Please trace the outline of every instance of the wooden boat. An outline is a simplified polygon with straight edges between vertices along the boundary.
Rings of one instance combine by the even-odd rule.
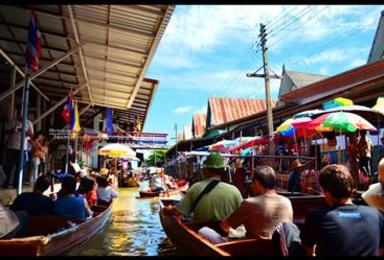
[[[112,212],[112,202],[108,205],[91,206],[94,214],[92,219],[87,221],[54,215],[35,216],[29,218],[29,225],[27,233],[27,237],[21,238],[16,238],[5,240],[0,240],[0,255],[31,256],[45,256],[59,255],[88,240],[102,228],[110,217]],[[70,221],[78,225],[65,230],[57,232],[64,227],[68,227],[67,221]]]
[[[220,225],[220,221],[198,222],[189,222],[183,223],[180,217],[170,216],[162,214],[161,210],[164,206],[171,205],[180,202],[175,199],[168,199],[164,198],[159,200],[159,212],[161,223],[165,232],[172,242],[180,249],[180,253],[184,255],[224,256],[261,256],[272,255],[272,241],[263,239],[246,239],[238,240],[217,244],[213,244],[203,238],[197,233],[200,228],[204,226],[207,226],[221,233]]]
[[[166,197],[171,196],[180,195],[180,192],[185,190],[188,189],[188,183],[183,186],[183,187],[175,189],[169,189],[166,191],[159,191],[155,192],[151,191],[139,190],[139,192],[140,198],[159,197]]]

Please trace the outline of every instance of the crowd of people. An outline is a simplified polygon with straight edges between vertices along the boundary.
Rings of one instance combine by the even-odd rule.
[[[275,251],[283,255],[319,256],[336,255],[381,255],[384,244],[384,218],[383,214],[384,204],[384,158],[380,161],[378,169],[380,173],[379,182],[370,186],[362,196],[367,205],[355,205],[352,200],[352,195],[355,189],[354,180],[348,168],[344,165],[332,164],[326,166],[321,169],[318,178],[319,184],[325,197],[326,205],[310,209],[306,217],[304,226],[300,229],[293,222],[294,211],[290,200],[276,192],[276,174],[270,166],[257,166],[254,171],[251,180],[255,197],[244,198],[238,188],[231,184],[221,181],[225,174],[226,165],[223,158],[217,153],[211,153],[203,164],[205,179],[192,185],[178,205],[163,207],[162,214],[175,215],[199,221],[221,221],[221,231],[219,232],[209,227],[204,227],[199,230],[200,235],[213,243],[220,243],[228,241],[228,234],[232,231],[242,226],[246,229],[245,238],[258,238],[271,239],[276,246]],[[301,164],[297,163],[292,169],[302,168]],[[223,231],[227,236],[222,236]]]
[[[80,169],[75,174],[65,173],[54,176],[60,179],[61,184],[61,188],[57,194],[52,194],[49,196],[43,194],[47,191],[51,184],[47,176],[40,176],[37,178],[32,192],[24,192],[17,196],[8,209],[5,205],[0,205],[0,217],[1,221],[0,230],[0,239],[7,239],[15,237],[22,237],[27,234],[28,220],[28,216],[55,215],[78,219],[84,221],[91,220],[93,215],[92,206],[97,205],[108,205],[112,200],[118,196],[117,192],[113,187],[113,179],[109,173],[108,169],[102,168],[99,172],[93,171],[90,174],[87,169]]]
[[[26,132],[23,149],[24,155],[23,166],[23,184],[27,185],[29,184],[34,185],[38,176],[46,172],[46,161],[49,151],[48,146],[49,142],[48,138],[39,132],[35,132],[31,120],[26,120]],[[22,127],[22,119],[20,105],[15,110],[15,117],[13,118],[5,124],[5,131],[6,135],[5,148],[3,156],[4,160],[4,167],[3,169],[5,177],[2,184],[2,188],[7,188],[11,184],[13,188],[17,188],[19,180],[20,164],[21,135]]]

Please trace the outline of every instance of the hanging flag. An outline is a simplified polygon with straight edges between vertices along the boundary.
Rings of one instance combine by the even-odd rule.
[[[40,32],[38,28],[37,21],[34,13],[31,9],[31,15],[29,25],[28,39],[27,46],[25,62],[25,66],[27,67],[31,67],[34,71],[38,70],[38,61],[42,54],[41,46],[41,42],[40,38],[41,38]]]
[[[141,132],[141,123],[140,118],[138,118],[137,127],[137,131],[140,132]]]
[[[64,107],[62,111],[61,115],[64,119],[67,124],[71,121],[70,106],[70,98],[68,97],[64,105]]]
[[[77,136],[81,129],[80,125],[79,118],[78,110],[77,101],[75,101],[74,110],[74,125],[72,129],[73,131],[72,137],[75,138]]]
[[[72,90],[71,89],[70,96],[70,103],[69,107],[71,119],[70,122],[70,127],[73,131],[75,128],[76,119],[75,112],[74,95]]]
[[[106,124],[108,135],[112,136],[113,134],[112,116],[112,109],[108,107],[107,106],[106,114],[107,120]]]

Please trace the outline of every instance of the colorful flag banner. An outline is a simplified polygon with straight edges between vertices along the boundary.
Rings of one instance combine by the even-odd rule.
[[[138,132],[141,132],[141,126],[142,128],[140,118],[138,118],[137,129]]]
[[[80,124],[79,118],[78,109],[77,101],[75,101],[74,110],[74,124],[72,129],[73,133],[72,134],[72,138],[75,138],[77,136],[81,129]]]
[[[112,116],[112,109],[108,107],[107,107],[106,111],[106,115],[107,119],[106,124],[108,135],[112,136],[113,134]]]
[[[26,67],[30,67],[35,71],[39,70],[38,69],[38,61],[42,54],[41,45],[41,37],[40,32],[38,28],[37,21],[34,13],[31,9],[31,15],[29,25],[28,39],[27,46],[25,61],[25,65]]]

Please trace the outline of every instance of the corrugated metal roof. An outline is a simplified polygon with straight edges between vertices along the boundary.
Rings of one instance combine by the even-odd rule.
[[[81,45],[80,49],[75,52],[56,65],[49,69],[33,81],[50,99],[59,100],[67,95],[71,87],[77,88],[85,84],[87,87],[83,89],[76,95],[80,102],[100,107],[111,107],[125,111],[127,115],[134,109],[140,107],[144,109],[147,103],[153,96],[153,87],[146,89],[147,83],[143,82],[146,73],[175,7],[170,5],[37,5],[33,6],[42,37],[42,48],[43,54],[39,63],[40,68],[47,65],[62,56],[75,47]],[[19,67],[23,68],[30,14],[26,6],[0,5],[0,49],[10,57]],[[136,100],[139,96],[146,99],[146,104],[141,104],[140,99]]]
[[[266,104],[265,99],[261,99],[235,98],[224,98],[210,97],[208,103],[208,116],[207,120],[208,126],[219,125],[225,123],[244,117],[266,110]],[[272,100],[272,107],[275,107],[277,100]]]
[[[192,133],[194,138],[200,137],[204,134],[206,126],[207,115],[205,114],[194,114],[193,116],[192,129]]]
[[[369,55],[367,63],[370,63],[378,61],[384,59],[384,11],[382,11],[381,14],[377,29],[375,35],[375,36]]]

